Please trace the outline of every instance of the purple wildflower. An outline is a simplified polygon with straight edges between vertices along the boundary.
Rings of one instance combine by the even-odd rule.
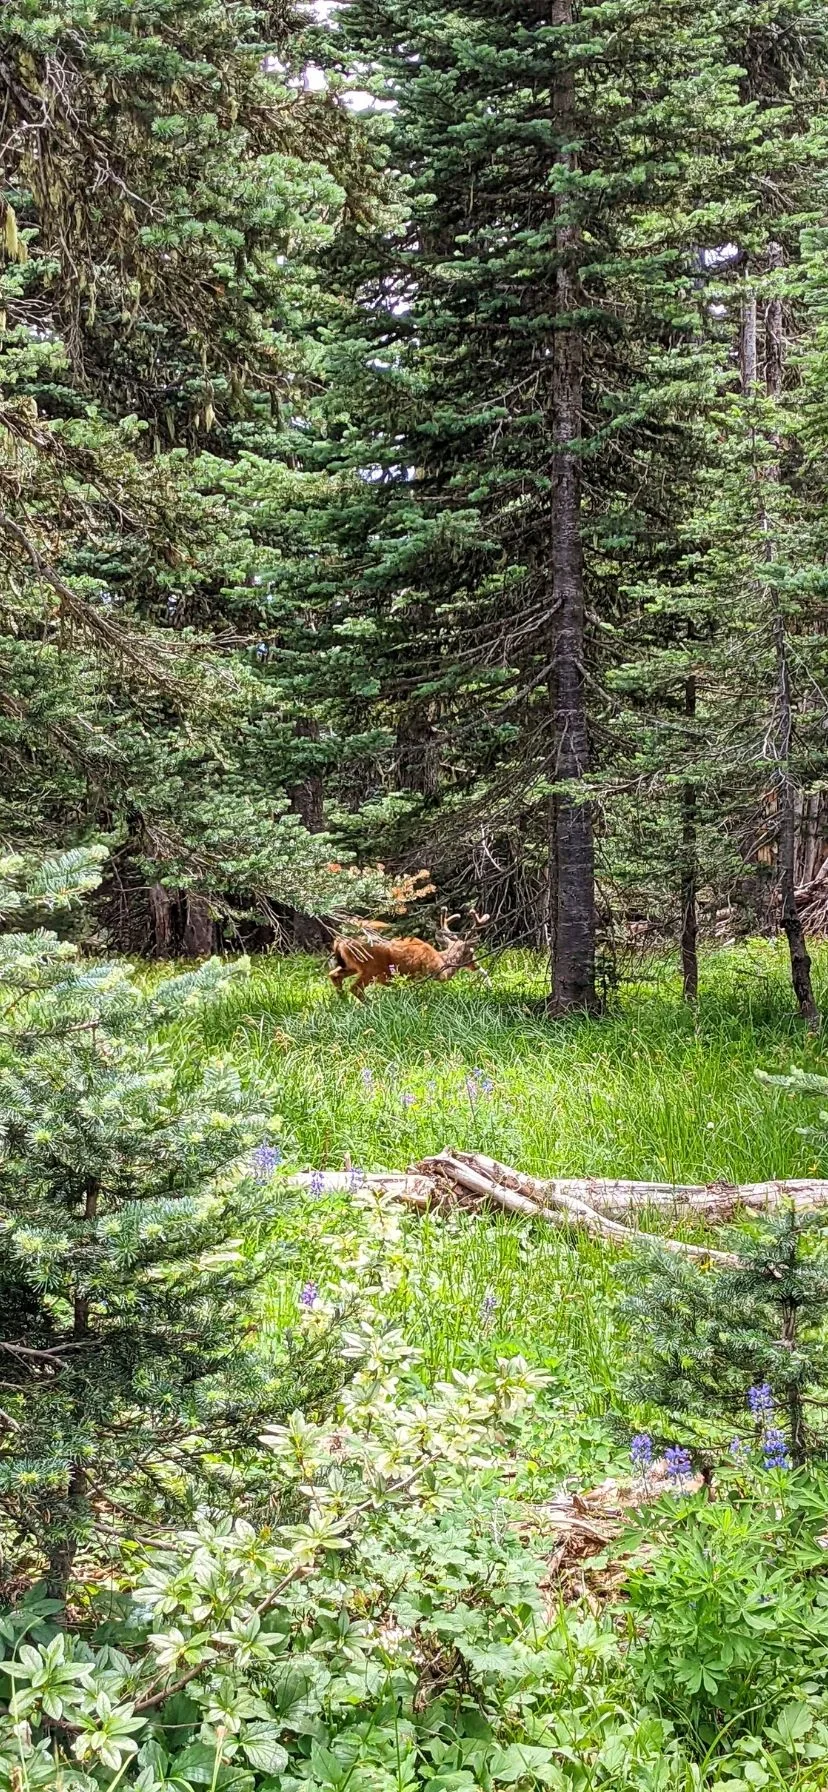
[[[630,1456],[634,1469],[639,1473],[645,1476],[653,1461],[653,1445],[651,1435],[643,1433],[633,1437],[630,1450]]]
[[[749,1453],[747,1447],[738,1436],[734,1436],[729,1447],[731,1455],[735,1461],[740,1462],[744,1460]]]
[[[365,1179],[365,1172],[359,1168],[352,1168],[349,1173],[349,1188],[351,1192],[355,1192],[363,1183]]]
[[[751,1413],[757,1420],[763,1420],[772,1416],[774,1409],[774,1399],[772,1390],[769,1384],[767,1382],[753,1386],[747,1392],[747,1403]]]
[[[282,1153],[279,1147],[264,1143],[253,1150],[251,1158],[255,1179],[262,1182],[268,1181],[282,1162]]]
[[[413,1093],[405,1092],[401,1098],[403,1109],[410,1110],[416,1103],[416,1097]]]
[[[778,1427],[773,1426],[766,1428],[763,1439],[764,1467],[769,1471],[776,1469],[787,1470],[791,1468],[791,1463],[784,1434]]]
[[[313,1198],[319,1198],[324,1192],[325,1183],[324,1174],[321,1170],[317,1169],[312,1172],[310,1180],[310,1193]]]
[[[491,1077],[480,1067],[476,1067],[466,1076],[466,1087],[469,1097],[472,1102],[481,1095],[486,1096],[492,1094],[494,1087],[494,1083]]]
[[[480,1306],[479,1317],[481,1322],[485,1329],[489,1328],[493,1322],[498,1303],[497,1298],[492,1289],[487,1289]]]
[[[685,1448],[678,1446],[672,1446],[665,1449],[665,1460],[667,1472],[671,1479],[679,1481],[692,1476],[692,1459],[689,1451]]]
[[[319,1290],[316,1283],[309,1281],[301,1290],[299,1294],[298,1300],[300,1307],[307,1309],[313,1308],[318,1297]]]
[[[374,1074],[372,1070],[369,1066],[364,1066],[361,1072],[361,1077],[364,1088],[368,1092],[372,1092],[374,1085]]]

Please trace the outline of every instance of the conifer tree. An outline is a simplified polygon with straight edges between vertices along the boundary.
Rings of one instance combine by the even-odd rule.
[[[785,1427],[785,1445],[796,1465],[828,1445],[820,1414],[819,1394],[828,1372],[825,1326],[828,1310],[828,1222],[824,1213],[798,1214],[792,1207],[752,1228],[733,1234],[734,1267],[708,1270],[665,1251],[652,1254],[648,1267],[636,1262],[633,1292],[626,1302],[636,1367],[626,1379],[631,1397],[654,1403],[693,1440],[710,1443],[704,1422],[713,1422],[714,1449],[725,1450],[752,1415],[759,1425],[759,1442],[765,1445],[767,1429]]]
[[[665,524],[660,497],[676,470],[675,421],[698,397],[700,308],[695,283],[698,243],[732,234],[740,209],[723,151],[743,130],[737,74],[727,57],[722,8],[614,3],[596,9],[563,2],[532,11],[470,0],[442,17],[426,6],[352,3],[345,15],[351,53],[379,71],[372,90],[396,103],[382,127],[396,192],[410,191],[407,220],[353,249],[352,427],[331,466],[374,466],[360,503],[345,492],[339,534],[354,634],[370,648],[381,715],[438,714],[449,822],[464,812],[469,836],[525,803],[534,847],[547,837],[548,871],[545,913],[554,944],[551,1007],[559,1011],[595,1005],[594,805],[607,767],[601,686],[626,615],[628,585],[663,563]],[[343,238],[333,256],[344,289],[349,277]]]
[[[210,952],[216,918],[285,903],[320,910],[381,902],[386,887],[375,874],[337,899],[337,877],[351,855],[303,828],[291,799],[304,774],[306,710],[284,679],[278,693],[260,676],[268,592],[255,516],[261,452],[280,457],[281,406],[300,405],[298,325],[304,293],[300,267],[360,197],[360,171],[346,112],[302,88],[304,16],[289,1],[115,0],[103,9],[89,0],[24,1],[1,9],[0,54],[4,101],[0,146],[5,181],[0,199],[0,640],[5,698],[0,719],[3,835],[23,847],[107,834],[120,852],[108,914],[117,937],[172,952]],[[277,463],[270,501],[284,494],[284,469]]]
[[[142,1509],[157,1519],[202,1486],[209,1456],[254,1439],[263,1412],[271,1414],[279,1398],[249,1340],[265,1258],[265,1229],[273,1211],[272,1176],[280,1154],[266,1092],[243,1082],[229,1061],[217,1058],[183,1078],[158,1030],[198,1011],[246,968],[209,961],[195,972],[141,988],[129,965],[85,960],[53,931],[0,933],[3,1028],[0,1080],[0,1509],[17,1545],[46,1556],[52,1589],[63,1596],[78,1545],[94,1540],[125,1506],[139,1526]],[[103,851],[79,849],[34,868],[8,857],[0,866],[2,912],[6,929],[38,908],[53,913],[99,882]]]

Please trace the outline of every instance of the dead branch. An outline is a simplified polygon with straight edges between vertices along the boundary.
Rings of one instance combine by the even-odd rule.
[[[788,1200],[800,1211],[828,1206],[828,1180],[788,1180],[741,1185],[677,1185],[598,1179],[536,1179],[480,1154],[445,1152],[412,1166],[408,1172],[377,1172],[366,1176],[352,1170],[305,1173],[291,1179],[295,1186],[312,1188],[319,1193],[364,1187],[422,1211],[458,1201],[467,1207],[492,1206],[524,1218],[535,1218],[559,1227],[572,1226],[627,1248],[658,1247],[693,1260],[733,1268],[738,1260],[735,1254],[647,1232],[611,1217],[620,1212],[631,1218],[650,1209],[672,1215],[691,1214],[715,1223],[730,1220],[740,1209],[752,1212],[770,1211]]]

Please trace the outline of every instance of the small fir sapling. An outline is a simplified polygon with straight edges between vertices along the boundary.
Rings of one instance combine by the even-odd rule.
[[[630,1273],[631,1291],[625,1302],[634,1368],[626,1378],[626,1392],[634,1401],[650,1403],[669,1417],[671,1431],[680,1429],[709,1462],[727,1448],[748,1410],[767,1467],[784,1466],[788,1456],[796,1466],[827,1448],[828,1436],[818,1421],[828,1377],[828,1214],[796,1212],[792,1206],[760,1222],[745,1223],[729,1240],[739,1260],[733,1268],[704,1268],[666,1251],[652,1250],[643,1263],[639,1253]]]
[[[44,1552],[52,1591],[63,1598],[78,1547],[110,1529],[125,1506],[136,1522],[187,1505],[204,1481],[210,1454],[255,1440],[263,1416],[279,1409],[271,1374],[249,1342],[259,1283],[267,1263],[266,1228],[273,1209],[278,1147],[261,1143],[273,1126],[264,1088],[245,1084],[225,1059],[208,1060],[184,1080],[157,1034],[163,1026],[197,1012],[246,967],[210,961],[189,975],[171,977],[147,990],[127,964],[84,960],[53,932],[0,932],[0,1005],[3,1021],[0,1079],[0,1514],[17,1548]],[[30,874],[18,858],[0,863],[0,924],[12,924],[21,910],[63,908],[99,881],[102,853],[85,849],[43,865]]]

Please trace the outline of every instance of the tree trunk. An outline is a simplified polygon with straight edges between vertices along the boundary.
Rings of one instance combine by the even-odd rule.
[[[773,763],[772,785],[776,802],[777,879],[782,926],[788,942],[792,982],[801,1016],[813,1027],[819,1022],[819,1012],[813,992],[810,961],[796,901],[797,792],[791,769],[794,728],[789,656],[784,612],[776,584],[769,581],[767,590],[775,667],[775,723],[768,733],[766,750]],[[782,397],[784,365],[784,319],[781,299],[771,298],[765,314],[765,386],[768,397],[777,401]],[[755,297],[749,296],[743,311],[741,363],[743,393],[748,396],[755,390],[757,379],[757,309]],[[778,462],[758,471],[764,558],[771,564],[775,553],[772,524],[762,487],[765,481],[777,483],[780,476]],[[781,250],[773,243],[769,247],[770,266],[781,266]]]
[[[207,898],[189,890],[186,894],[186,919],[182,940],[182,952],[185,957],[199,958],[212,956],[214,946],[214,925]]]
[[[595,908],[592,806],[571,788],[584,778],[590,766],[584,678],[585,619],[581,508],[581,462],[579,453],[582,427],[583,349],[580,325],[572,319],[578,303],[577,264],[580,233],[571,216],[571,197],[561,190],[555,197],[556,250],[559,262],[555,282],[556,327],[552,342],[552,396],[551,541],[553,645],[553,777],[559,788],[555,800],[554,953],[550,1007],[556,1013],[598,1009],[595,982]],[[552,110],[555,129],[561,146],[557,158],[560,169],[575,170],[575,157],[570,147],[574,130],[574,78],[563,45],[561,71],[553,91]],[[565,27],[573,23],[573,0],[552,0],[551,25]]]
[[[440,791],[440,744],[434,725],[434,703],[423,699],[407,704],[400,717],[397,730],[397,773],[400,785],[428,798],[437,797]],[[423,627],[427,627],[425,615],[422,620]]]
[[[288,789],[291,812],[298,815],[308,832],[313,834],[324,832],[324,782],[318,772],[309,771],[306,776]],[[296,724],[297,738],[315,741],[319,739],[319,727],[314,718],[302,718]]]
[[[173,940],[172,898],[168,890],[162,884],[154,884],[149,889],[148,896],[153,932],[153,955],[159,957],[171,956]]]
[[[681,923],[681,955],[684,999],[694,1003],[698,994],[697,854],[697,796],[695,783],[689,779],[683,784],[681,800],[682,820]],[[685,714],[691,721],[696,716],[696,678],[690,674],[685,683]]]

